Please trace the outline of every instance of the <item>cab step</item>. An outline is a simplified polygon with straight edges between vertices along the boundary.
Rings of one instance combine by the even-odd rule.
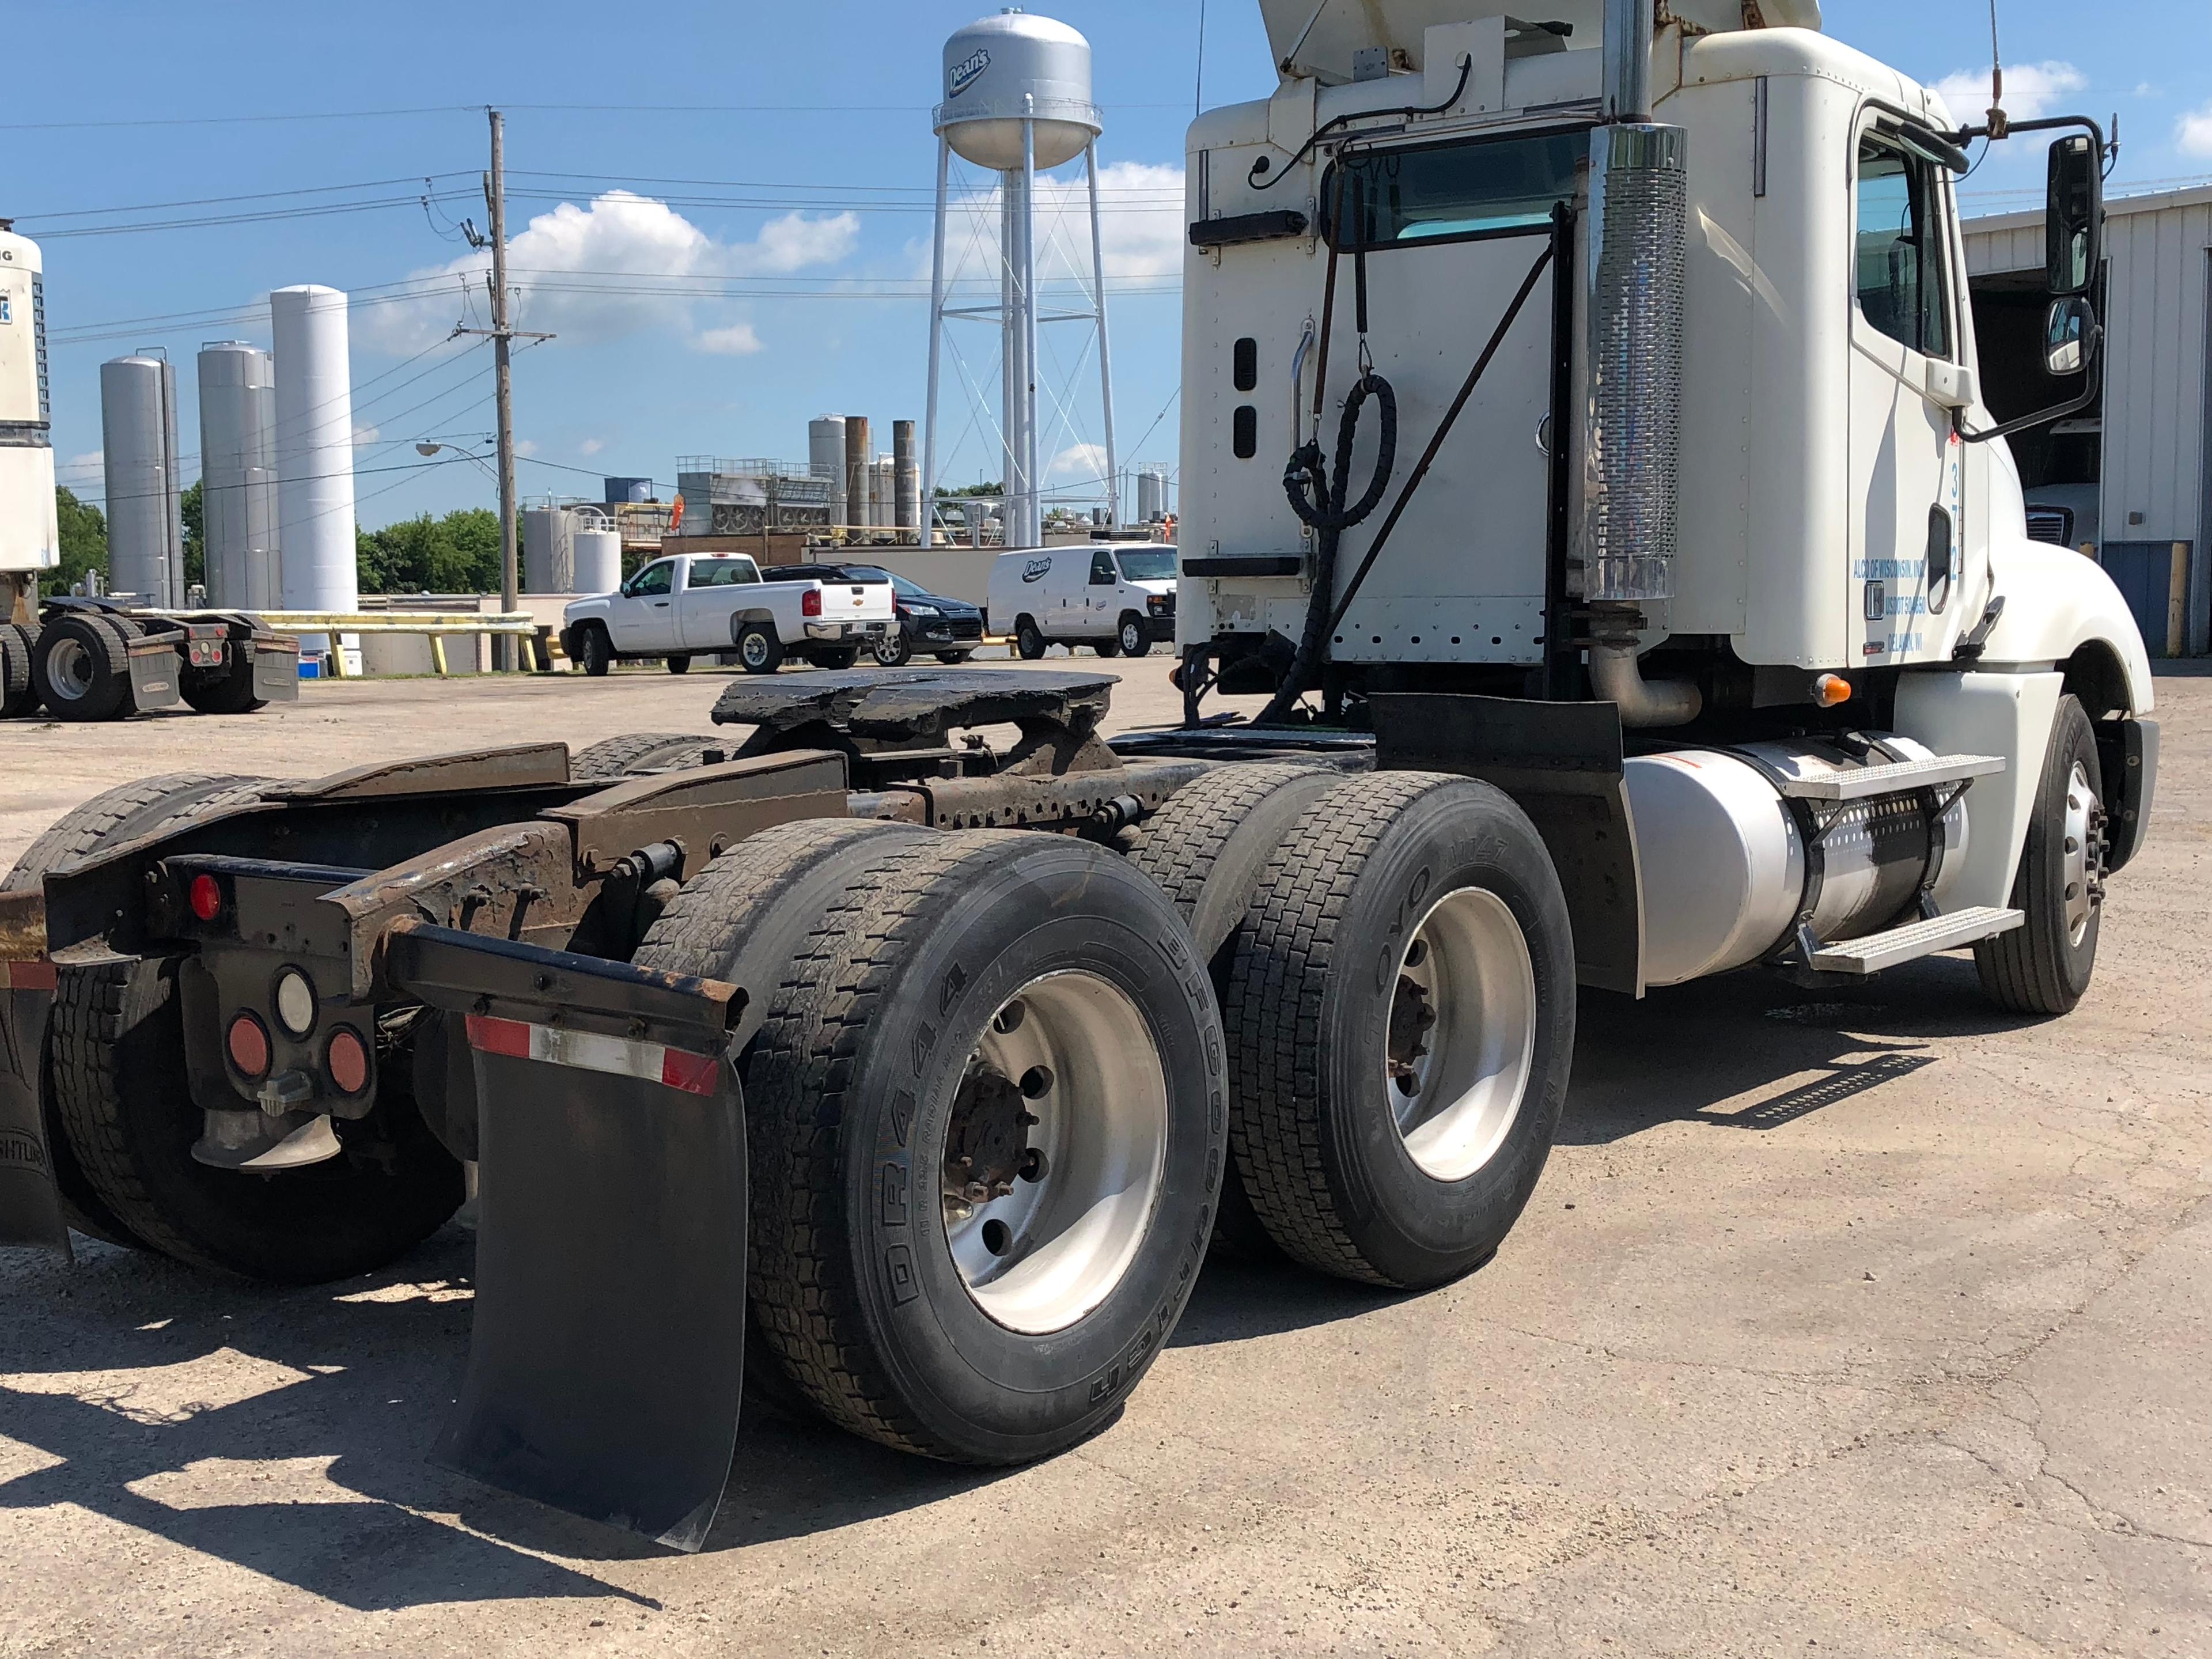
[[[1786,797],[1818,802],[1845,803],[1957,782],[2006,771],[2007,761],[1996,756],[1952,755],[1888,763],[1856,769],[1785,779],[1778,786]]]
[[[1811,966],[1820,972],[1866,975],[2010,931],[2024,923],[2024,912],[2010,908],[1980,905],[1937,915],[1868,936],[1819,946],[1811,954]]]

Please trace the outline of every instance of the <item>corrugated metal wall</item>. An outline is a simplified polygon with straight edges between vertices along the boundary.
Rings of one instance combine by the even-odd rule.
[[[2106,378],[2103,407],[2101,520],[2104,535],[2114,540],[2191,544],[2190,651],[2204,652],[2212,615],[2212,507],[2208,501],[2208,440],[2212,440],[2212,339],[2208,339],[2208,313],[2212,311],[2212,189],[2197,188],[2108,204]],[[2045,259],[2040,213],[1966,222],[1966,247],[1969,275],[2040,268]]]

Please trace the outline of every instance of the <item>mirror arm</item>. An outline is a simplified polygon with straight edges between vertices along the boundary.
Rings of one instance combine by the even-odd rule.
[[[2008,435],[2017,431],[2057,421],[2086,408],[2097,400],[2102,391],[2102,353],[2100,349],[2093,351],[2086,366],[2085,385],[2081,392],[2066,403],[2040,410],[1981,431],[1968,431],[1964,425],[1964,410],[1954,416],[1954,428],[1964,442],[1978,443]]]
[[[2091,118],[2070,115],[2008,121],[2006,137],[2032,132],[2074,128],[2084,130],[2092,136],[2100,157],[2106,146],[2102,127]],[[1990,129],[1985,124],[1964,126],[1949,135],[1951,142],[1961,147],[1974,138],[1990,138]]]

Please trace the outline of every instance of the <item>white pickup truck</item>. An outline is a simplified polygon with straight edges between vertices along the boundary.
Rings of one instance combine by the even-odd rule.
[[[864,646],[895,626],[894,589],[887,580],[763,580],[755,560],[741,553],[665,556],[643,567],[615,593],[580,599],[566,607],[561,636],[563,650],[591,676],[604,675],[617,660],[661,658],[672,673],[686,672],[693,655],[732,652],[749,672],[774,673],[793,649],[820,668],[849,668]]]

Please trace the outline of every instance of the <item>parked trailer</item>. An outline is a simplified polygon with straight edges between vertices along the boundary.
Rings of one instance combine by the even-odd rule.
[[[270,701],[298,699],[298,639],[272,633],[258,618],[239,611],[149,610],[99,599],[58,598],[44,600],[34,623],[0,621],[0,718],[46,714],[69,723],[106,720],[183,702],[199,713],[239,714],[256,712]]]
[[[1429,27],[1430,0],[1261,1],[1285,84],[1277,97],[1194,124],[1178,608],[1182,727],[1101,740],[1110,678],[1042,669],[802,674],[732,684],[714,712],[742,741],[641,733],[573,757],[554,744],[371,767],[306,785],[199,776],[120,790],[55,825],[0,893],[7,1068],[0,1082],[0,1237],[67,1249],[70,1227],[252,1277],[317,1280],[391,1261],[480,1187],[471,1370],[438,1455],[491,1483],[689,1548],[704,1537],[726,1474],[749,1363],[850,1431],[927,1456],[997,1464],[1051,1454],[1107,1422],[1157,1356],[1217,1235],[1260,1236],[1320,1272],[1410,1290],[1449,1282],[1498,1249],[1540,1178],[1566,1093],[1579,986],[1626,994],[1753,966],[1827,985],[1970,945],[1987,997],[2012,1013],[2063,1014],[2090,985],[2106,882],[2142,844],[2159,757],[2147,658],[2124,603],[2094,566],[2027,540],[2015,473],[1978,395],[1952,199],[1964,142],[1932,94],[1818,35],[1813,0],[1610,1],[1601,51],[1473,0],[1468,21]],[[2100,134],[2069,118],[2051,152],[2051,369],[2094,367]],[[1275,693],[1258,723],[1206,717],[1213,685]],[[1401,480],[1362,410],[1424,445]],[[1346,385],[1331,465],[1316,442],[1327,384]]]

